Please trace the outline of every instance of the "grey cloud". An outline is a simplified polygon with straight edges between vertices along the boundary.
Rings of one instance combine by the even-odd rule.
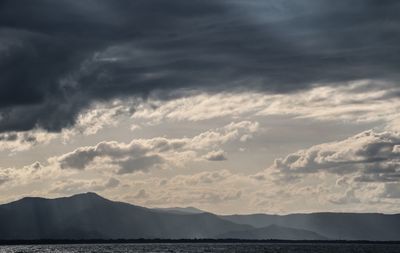
[[[364,182],[396,182],[400,181],[400,154],[399,150],[400,140],[400,135],[396,132],[383,132],[379,133],[372,131],[366,131],[341,141],[322,144],[290,154],[283,159],[276,159],[273,167],[287,179],[295,179],[302,174],[308,174],[320,172],[325,172],[337,174],[345,174],[354,173],[356,176],[354,180]]]
[[[219,150],[217,151],[212,151],[208,153],[204,156],[205,159],[211,161],[223,161],[227,160],[227,158],[225,152],[223,150]]]
[[[55,134],[47,133],[43,131],[35,131],[17,132],[14,131],[10,132],[0,133],[0,150],[8,150],[14,152],[26,150],[32,148],[38,144],[42,144],[47,143],[54,138]]]
[[[7,133],[3,134],[0,134],[0,141],[16,141],[18,137],[17,133]]]
[[[127,144],[116,142],[102,142],[94,146],[81,147],[69,153],[63,155],[57,158],[59,164],[62,169],[75,169],[82,170],[84,169],[97,158],[100,159],[105,159],[107,164],[115,165],[118,167],[117,174],[121,174],[132,173],[138,171],[147,171],[157,165],[163,164],[165,160],[160,154],[170,151],[176,151],[182,148],[187,142],[174,139],[170,140],[163,138],[154,138],[156,139],[142,140],[134,140]]]
[[[9,177],[5,176],[0,176],[0,186],[9,181],[11,179]]]
[[[104,188],[108,189],[109,188],[114,188],[120,185],[120,181],[119,180],[114,178],[110,178],[104,185]]]
[[[264,181],[268,178],[262,173],[257,173],[259,174],[251,175],[250,178],[253,179],[257,181]]]
[[[360,203],[360,199],[355,196],[355,189],[349,188],[351,189],[346,190],[346,191],[342,196],[330,198],[329,201],[334,204],[341,205],[352,204],[356,203]]]
[[[66,169],[70,168],[83,170],[96,158],[107,158],[112,160],[112,163],[118,165],[120,174],[127,173],[128,171],[145,170],[152,166],[149,165],[150,160],[145,157],[152,147],[138,142],[132,142],[129,144],[114,142],[101,142],[95,146],[83,147],[77,149],[58,158],[58,161],[62,169]],[[129,170],[128,166],[132,166]]]
[[[18,141],[22,143],[30,143],[34,144],[37,142],[37,138],[33,134],[27,133],[19,134],[16,132],[7,132],[9,133],[4,133],[0,134],[0,142],[2,141],[9,142],[13,142]]]
[[[387,183],[389,184],[385,184],[384,187],[383,191],[380,195],[380,197],[387,198],[395,198],[399,199],[400,197],[400,184],[398,183]]]
[[[119,174],[124,174],[131,173],[137,171],[148,171],[148,170],[156,165],[163,164],[164,160],[161,156],[157,155],[148,155],[150,156],[145,156],[116,162],[120,168],[117,172]]]
[[[42,165],[38,162],[37,161],[32,164],[32,168],[35,170],[38,170],[42,168]]]
[[[398,81],[400,38],[398,31],[400,4],[396,1],[361,0],[333,2],[326,0],[296,1],[262,1],[192,0],[160,0],[118,1],[90,0],[75,2],[63,0],[57,1],[39,0],[32,4],[9,0],[1,0],[0,8],[0,131],[28,130],[39,126],[53,132],[74,124],[77,114],[93,102],[106,100],[117,97],[134,96],[147,97],[154,92],[162,99],[168,99],[179,95],[178,89],[214,91],[256,88],[272,92],[287,92],[305,88],[314,83],[330,83],[360,79],[384,79],[388,81]]]
[[[59,159],[60,167],[63,169],[69,168],[80,169],[84,169],[98,154],[95,148],[80,148],[68,154],[61,157],[60,161]]]

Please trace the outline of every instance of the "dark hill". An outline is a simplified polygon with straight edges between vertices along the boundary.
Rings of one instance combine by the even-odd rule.
[[[378,240],[385,241],[392,240],[396,241],[400,240],[400,214],[391,215],[368,213],[322,213],[279,215],[269,215],[265,214],[218,216],[211,213],[192,213],[173,210],[155,210],[120,202],[111,201],[93,193],[87,193],[64,198],[51,199],[37,198],[26,198],[0,206],[0,240],[73,239],[134,239],[143,238],[150,239],[155,238],[172,239],[217,238],[261,239],[282,239],[311,240],[327,239],[340,240]]]
[[[222,219],[215,215],[207,213],[185,215],[157,212],[150,209],[119,202],[114,202],[103,198],[93,193],[87,193],[65,198],[52,199],[34,198],[25,198],[18,201],[0,206],[0,239],[87,239],[144,238],[210,238],[222,233],[234,230],[244,230],[252,227],[248,225],[239,225]]]

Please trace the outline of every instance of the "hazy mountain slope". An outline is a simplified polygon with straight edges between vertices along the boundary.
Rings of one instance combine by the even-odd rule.
[[[240,224],[248,224],[257,227],[264,227],[274,224],[281,226],[313,231],[323,236],[333,239],[360,240],[400,240],[400,214],[390,215],[371,213],[312,213],[310,214],[295,214],[279,216],[279,215],[256,214],[252,215],[242,215],[220,216],[225,219]]]
[[[25,198],[21,200],[0,206],[0,239],[28,239],[51,238],[72,238],[76,239],[91,238],[198,238],[211,237],[232,230],[240,230],[252,228],[247,225],[240,225],[221,219],[217,216],[208,213],[184,215],[157,212],[144,208],[124,203],[110,201],[92,193],[76,195],[68,198],[51,199],[33,198]]]
[[[271,239],[292,240],[326,240],[327,238],[320,235],[314,232],[300,229],[296,229],[285,227],[278,226],[274,225],[272,225],[262,228],[255,228],[250,230],[242,231],[233,231],[219,235],[218,238],[222,238],[245,239]]]
[[[265,239],[265,236],[277,239],[312,239],[320,236],[332,239],[361,240],[400,240],[400,215],[341,213],[327,213],[295,214],[282,216],[261,214],[248,215],[217,216],[210,213],[173,213],[180,210],[154,210],[119,202],[110,201],[92,193],[87,193],[65,198],[52,199],[34,198],[25,198],[8,204],[0,205],[0,239],[87,239],[91,238],[102,239],[129,238],[200,238],[227,237],[253,239]]]

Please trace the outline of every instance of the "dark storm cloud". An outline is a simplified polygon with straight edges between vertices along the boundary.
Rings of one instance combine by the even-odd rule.
[[[40,0],[29,2],[0,0],[0,131],[25,130],[40,127],[53,131],[72,125],[78,112],[94,101],[124,96],[147,96],[155,90],[161,98],[168,99],[177,89],[228,90],[255,88],[271,92],[287,92],[305,88],[314,83],[328,83],[368,78],[389,81],[398,81],[400,44],[399,21],[400,4],[396,1],[366,0],[342,1],[314,1],[208,0],[161,0],[113,1],[99,0],[65,1]]]

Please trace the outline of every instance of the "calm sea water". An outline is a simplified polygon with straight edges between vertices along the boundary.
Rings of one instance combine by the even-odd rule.
[[[139,253],[148,252],[159,253],[164,252],[173,253],[196,252],[194,253],[225,252],[236,253],[243,252],[288,253],[368,253],[400,253],[400,245],[393,245],[349,244],[266,244],[268,243],[260,244],[198,244],[170,244],[166,243],[164,244],[102,244],[80,245],[43,245],[21,246],[0,246],[0,253],[26,253],[30,252],[45,253],[47,252],[58,253],[121,253],[133,252]]]

